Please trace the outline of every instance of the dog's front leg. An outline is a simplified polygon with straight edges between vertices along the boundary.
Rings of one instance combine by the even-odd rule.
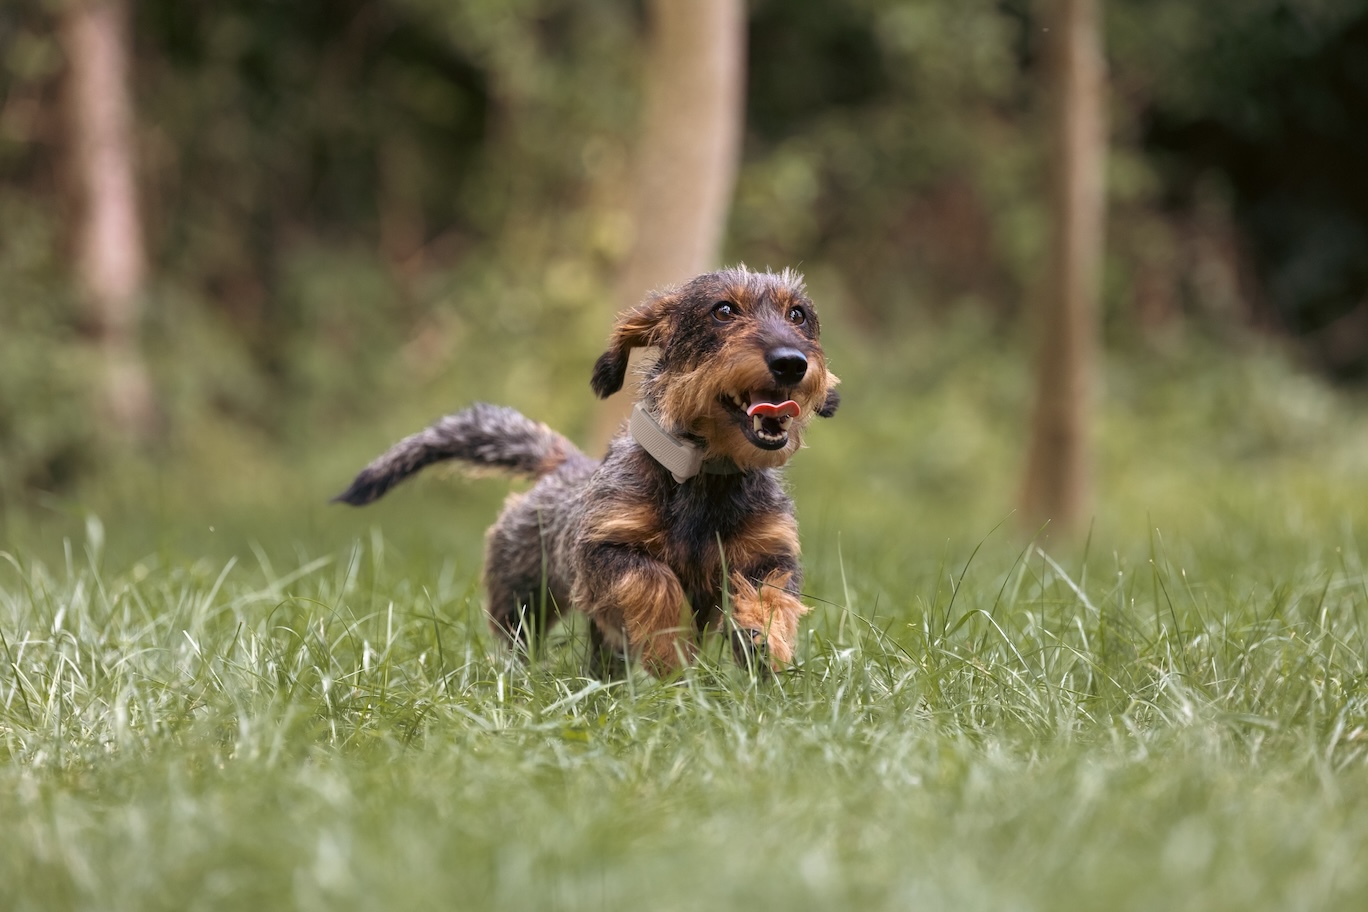
[[[733,641],[738,661],[746,662],[758,651],[767,652],[773,669],[777,670],[792,662],[800,617],[811,610],[797,598],[796,574],[792,571],[775,569],[763,576],[752,576],[740,571],[734,572],[730,579],[731,621],[734,626]]]
[[[588,548],[582,556],[576,602],[594,622],[611,646],[621,646],[624,638],[631,653],[638,655],[644,668],[655,676],[668,675],[691,658],[696,647],[689,627],[682,625],[686,607],[686,598],[680,581],[668,566],[635,548],[616,544],[602,544]]]

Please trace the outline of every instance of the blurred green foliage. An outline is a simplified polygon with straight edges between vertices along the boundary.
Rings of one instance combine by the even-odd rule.
[[[54,246],[55,220],[45,213],[18,205],[14,199],[0,197],[0,223],[5,226],[0,264],[0,400],[0,492],[17,490],[20,486],[62,487],[89,468],[90,418],[85,409],[93,373],[80,352],[77,314]]]
[[[154,276],[146,294],[146,344],[163,406],[162,464],[202,458],[230,463],[261,447],[305,447],[352,427],[399,432],[472,398],[500,399],[578,432],[594,408],[580,375],[606,332],[612,278],[630,241],[626,199],[647,21],[641,2],[548,0],[229,0],[214,4],[140,0],[134,4],[140,167]],[[952,4],[890,0],[757,0],[750,4],[747,143],[725,257],[759,266],[797,265],[849,332],[839,342],[853,358],[895,359],[906,334],[952,335],[965,310],[982,315],[1002,351],[1015,353],[1017,316],[1028,306],[1046,243],[1040,40],[1049,23],[1030,0],[965,0]],[[1111,238],[1106,287],[1110,337],[1124,343],[1141,327],[1160,342],[1185,320],[1214,331],[1215,344],[1249,321],[1305,331],[1318,361],[1350,376],[1368,340],[1330,351],[1316,333],[1361,305],[1367,205],[1361,171],[1344,173],[1368,121],[1361,60],[1368,58],[1368,1],[1274,0],[1208,6],[1172,0],[1106,2],[1112,93]],[[0,492],[66,489],[108,456],[93,454],[82,321],[65,266],[69,218],[60,109],[63,62],[52,0],[8,0],[0,16]]]

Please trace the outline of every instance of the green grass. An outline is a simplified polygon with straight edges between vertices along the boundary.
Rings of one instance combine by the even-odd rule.
[[[527,666],[497,648],[480,618],[479,541],[505,486],[421,480],[366,512],[321,504],[376,444],[363,441],[262,481],[267,497],[166,479],[125,499],[96,496],[4,516],[0,570],[0,909],[496,908],[575,909],[1359,909],[1368,886],[1368,714],[1368,476],[1356,407],[1274,369],[1227,367],[1219,381],[1199,370],[1156,384],[1142,366],[1115,369],[1104,436],[1098,522],[1088,543],[1027,542],[1008,517],[1020,399],[1002,370],[926,386],[896,424],[878,402],[849,395],[845,414],[818,429],[794,468],[813,605],[795,670],[759,683],[707,649],[700,665],[676,681],[635,677],[607,687],[582,676],[583,626],[570,624]],[[856,366],[846,389],[872,388]]]
[[[636,678],[607,687],[581,677],[578,630],[557,638],[530,668],[496,650],[481,628],[474,579],[439,568],[407,567],[378,540],[288,570],[195,562],[102,569],[97,548],[82,547],[57,569],[6,557],[0,592],[4,672],[0,679],[0,906],[10,909],[438,906],[559,908],[792,906],[810,908],[934,906],[964,908],[1352,908],[1367,889],[1368,799],[1363,566],[1346,546],[1290,556],[1287,571],[1232,572],[1233,564],[1177,568],[1165,555],[1083,580],[1040,551],[986,547],[970,567],[912,567],[897,589],[861,612],[827,604],[808,626],[801,667],[766,685],[711,659],[677,682]]]

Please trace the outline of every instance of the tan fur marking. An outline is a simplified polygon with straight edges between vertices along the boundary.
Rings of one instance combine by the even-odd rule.
[[[799,618],[810,610],[789,589],[793,574],[782,571],[775,571],[767,576],[759,588],[739,573],[732,575],[732,620],[736,627],[751,634],[755,643],[767,646],[775,671],[792,662],[797,636]]]
[[[622,313],[612,331],[610,339],[610,346],[622,352],[634,347],[649,347],[657,344],[664,333],[665,316],[676,299],[670,295],[658,295]]]
[[[663,538],[658,515],[649,505],[638,503],[611,504],[612,510],[597,513],[587,519],[583,533],[586,539],[592,541],[655,548]]]
[[[800,553],[800,549],[796,519],[792,515],[781,513],[755,514],[747,520],[741,531],[726,543],[727,559],[729,566],[742,568],[754,565],[757,559],[770,555],[790,555],[796,560]]]
[[[662,566],[657,568],[632,570],[614,582],[609,598],[621,608],[629,642],[633,649],[639,651],[643,665],[653,674],[659,675],[677,669],[681,659],[690,660],[694,650],[692,637],[682,635],[681,618],[685,605],[685,595],[679,582],[672,572]]]
[[[543,455],[538,464],[538,477],[552,473],[564,463],[568,455],[562,446],[557,446]]]

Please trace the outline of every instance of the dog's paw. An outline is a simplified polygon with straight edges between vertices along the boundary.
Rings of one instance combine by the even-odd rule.
[[[773,669],[774,665],[769,642],[763,631],[751,629],[737,628],[732,631],[731,641],[734,657],[739,666],[752,670],[758,675],[766,675]]]
[[[587,661],[589,675],[603,682],[609,682],[621,680],[627,677],[628,671],[628,658],[623,652],[604,643],[596,646],[591,644]]]

